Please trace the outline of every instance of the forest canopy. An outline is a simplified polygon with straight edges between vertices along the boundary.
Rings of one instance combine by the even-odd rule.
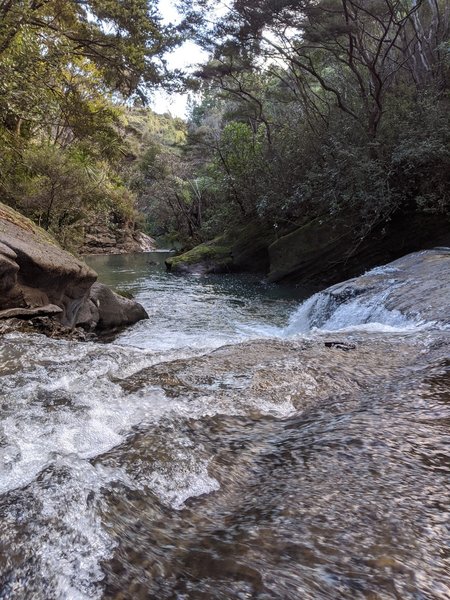
[[[237,215],[251,215],[277,223],[298,221],[320,215],[346,219],[363,234],[399,210],[448,212],[449,135],[448,109],[449,47],[448,43],[449,7],[445,1],[375,0],[300,0],[244,2],[235,0],[222,18],[214,18],[215,2],[185,2],[197,41],[210,51],[211,60],[197,73],[203,92],[203,101],[194,109],[192,117],[197,126],[205,125],[213,113],[220,112],[219,122],[204,135],[205,144],[213,149],[212,172],[215,186],[225,195],[220,205],[229,204]]]

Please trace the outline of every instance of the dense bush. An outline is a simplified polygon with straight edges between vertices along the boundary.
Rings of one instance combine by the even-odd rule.
[[[198,74],[202,81],[203,99],[191,109],[191,137],[208,158],[200,168],[213,186],[210,219],[203,219],[202,228],[216,233],[245,219],[258,219],[280,228],[319,216],[346,223],[362,236],[394,215],[421,212],[449,214],[449,146],[448,46],[449,16],[444,2],[409,2],[380,0],[363,6],[354,0],[289,1],[281,3],[265,2],[231,2],[229,13],[221,19],[207,13],[208,2],[202,2],[196,17],[204,26],[196,29],[199,41],[211,51],[211,60]],[[189,5],[195,11],[195,2]]]

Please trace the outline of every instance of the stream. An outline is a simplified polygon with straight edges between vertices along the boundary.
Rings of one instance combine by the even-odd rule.
[[[450,330],[382,308],[379,296],[364,302],[355,299],[331,311],[320,294],[308,299],[307,290],[271,285],[254,275],[176,276],[164,271],[165,252],[88,258],[103,283],[132,295],[145,306],[150,318],[119,334],[113,342],[75,342],[15,333],[0,338],[0,600],[117,600],[194,600],[275,599],[448,600],[450,596]]]

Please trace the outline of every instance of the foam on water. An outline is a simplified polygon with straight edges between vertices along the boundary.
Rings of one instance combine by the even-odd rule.
[[[325,292],[319,292],[304,302],[295,312],[290,319],[289,323],[283,333],[287,336],[299,334],[305,334],[313,330],[331,331],[344,330],[351,328],[382,332],[406,331],[416,329],[424,325],[422,322],[409,318],[397,310],[390,310],[385,307],[385,302],[389,293],[388,290],[374,294],[368,298],[361,298],[357,297],[340,303],[331,295]]]
[[[30,529],[22,549],[36,558],[38,576],[35,572],[36,589],[31,592],[36,599],[60,598],[78,600],[101,597],[102,561],[112,558],[115,542],[103,525],[99,516],[104,492],[119,483],[132,490],[150,489],[163,505],[180,510],[189,498],[219,490],[219,482],[208,474],[209,458],[198,444],[193,445],[177,424],[192,418],[199,419],[207,415],[246,415],[250,410],[282,418],[295,410],[288,399],[282,402],[261,402],[257,397],[238,400],[233,394],[216,403],[208,394],[189,402],[184,398],[167,398],[160,388],[148,387],[131,394],[121,387],[117,380],[161,361],[161,353],[110,345],[87,344],[50,340],[40,336],[11,335],[4,337],[0,357],[5,357],[3,376],[0,380],[1,414],[0,427],[0,508],[12,531],[20,522]],[[137,429],[156,432],[161,422],[172,424],[173,436],[161,436],[160,453],[164,458],[140,462],[136,471],[125,457],[123,464],[109,468],[94,460],[123,445]],[[176,354],[164,354],[166,360],[185,356],[182,351]],[[6,500],[6,509],[2,504],[1,499],[14,498],[13,502]],[[150,450],[157,455],[153,442]]]
[[[6,499],[5,518],[13,532],[18,523],[26,524],[29,531],[23,550],[36,558],[39,568],[41,585],[31,592],[34,598],[61,598],[74,600],[101,597],[96,585],[102,579],[101,562],[110,558],[115,544],[102,524],[97,509],[104,490],[118,481],[132,489],[140,489],[144,482],[128,473],[126,468],[106,469],[93,464],[93,460],[125,442],[136,426],[156,427],[158,422],[176,409],[158,388],[135,393],[126,393],[113,378],[126,375],[157,362],[160,356],[110,345],[105,353],[105,346],[56,341],[37,336],[14,335],[4,338],[1,355],[9,357],[0,384],[1,411],[0,430],[0,498]],[[179,509],[188,498],[218,489],[218,482],[208,476],[207,463],[198,451],[189,451],[189,464],[174,455],[175,471],[168,473],[163,465],[155,466],[145,482],[166,505]],[[17,580],[10,590],[12,598]],[[17,499],[11,504],[7,497]]]
[[[8,454],[10,458],[0,477],[0,493],[25,486],[58,457],[72,455],[87,459],[107,451],[122,441],[124,433],[145,418],[146,408],[139,397],[129,396],[125,403],[121,388],[107,376],[117,368],[114,357],[97,355],[88,352],[83,359],[79,356],[77,366],[47,359],[47,366],[36,364],[34,368],[29,370],[27,383],[23,381],[25,374],[21,371],[11,377],[2,379],[0,383],[0,394],[5,398],[2,409],[1,435],[3,448],[9,448]]]

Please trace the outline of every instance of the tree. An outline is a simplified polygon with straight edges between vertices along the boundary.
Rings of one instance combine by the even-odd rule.
[[[417,211],[448,212],[449,103],[448,92],[448,64],[444,50],[448,44],[449,13],[445,3],[439,0],[296,0],[231,1],[227,14],[217,15],[212,1],[186,1],[185,5],[199,41],[210,53],[210,60],[198,73],[210,106],[215,106],[210,97],[220,98],[222,110],[218,128],[203,137],[214,157],[212,164],[217,189],[222,191],[222,203],[227,207],[239,197],[249,215],[288,228],[317,218],[345,225],[363,237],[393,216]],[[250,160],[245,142],[258,133],[258,160]],[[195,112],[197,129],[205,128],[208,105]],[[227,214],[227,210],[217,208],[217,213]],[[221,223],[231,223],[229,214]]]
[[[271,0],[245,2],[237,0],[231,3],[229,12],[211,27],[207,18],[203,17],[203,27],[198,35],[199,42],[211,51],[214,59],[204,72],[204,76],[215,78],[225,89],[231,84],[234,92],[249,93],[242,83],[242,74],[265,64],[275,76],[284,77],[286,82],[303,100],[305,108],[326,118],[331,108],[336,107],[351,118],[371,140],[375,140],[384,111],[386,95],[393,86],[409,78],[419,88],[432,83],[441,88],[446,86],[443,59],[443,46],[448,38],[449,14],[442,0],[372,0],[365,2],[358,0],[284,0],[276,3]],[[208,2],[187,2],[191,18],[201,22]],[[279,65],[285,65],[285,75],[279,70]]]
[[[0,0],[0,141],[2,148],[0,159],[0,189],[3,200],[21,209],[55,234],[60,239],[68,239],[66,229],[74,231],[97,210],[116,210],[119,214],[131,216],[135,196],[124,188],[123,161],[129,150],[124,134],[127,121],[126,112],[120,105],[126,98],[143,98],[151,86],[170,80],[164,66],[163,53],[178,42],[178,34],[174,29],[162,26],[158,16],[156,0],[134,0],[125,3],[117,0]]]
[[[47,54],[45,50],[50,47],[56,52],[55,41],[59,42],[58,54],[63,59],[68,53],[73,56],[85,58],[99,69],[106,83],[112,88],[128,94],[136,89],[143,83],[160,81],[161,71],[156,61],[168,47],[176,41],[175,33],[168,28],[162,28],[157,15],[157,2],[144,0],[123,3],[116,0],[88,0],[81,2],[74,0],[4,0],[0,5],[0,59],[15,45],[20,44],[25,33],[32,37],[38,37],[43,47],[42,60],[46,60]]]

